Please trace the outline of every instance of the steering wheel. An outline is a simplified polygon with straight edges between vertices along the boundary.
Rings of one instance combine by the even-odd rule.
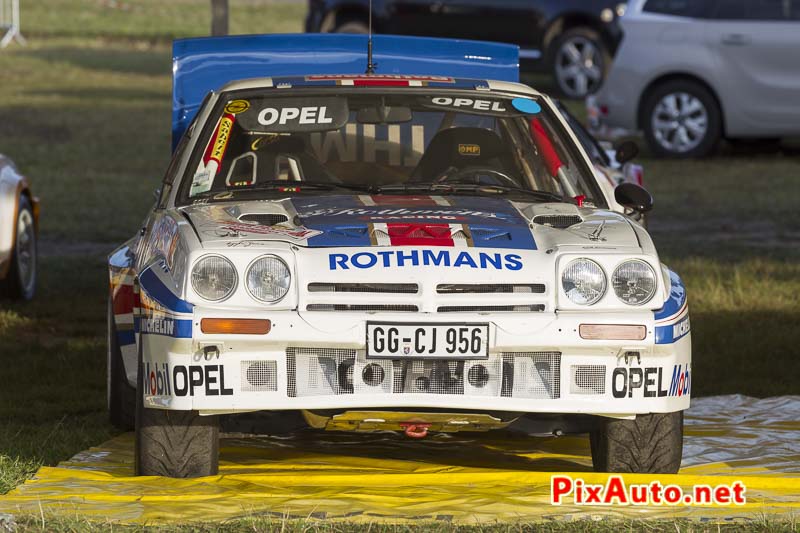
[[[494,185],[502,186],[504,185],[516,188],[520,186],[516,180],[504,173],[494,168],[488,167],[466,167],[452,173],[446,172],[433,181],[438,184],[443,184],[452,182],[457,183],[471,183],[461,178],[472,175],[475,179],[471,181],[476,185],[493,185],[480,183],[480,174],[491,176],[497,181]]]

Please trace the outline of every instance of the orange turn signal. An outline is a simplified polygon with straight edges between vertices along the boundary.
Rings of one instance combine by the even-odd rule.
[[[205,318],[201,320],[201,331],[206,334],[238,334],[261,335],[269,333],[271,329],[271,321],[267,319],[237,319],[215,318]]]
[[[589,340],[645,340],[648,331],[644,325],[616,325],[594,324],[581,324],[579,327],[579,333],[581,338]]]

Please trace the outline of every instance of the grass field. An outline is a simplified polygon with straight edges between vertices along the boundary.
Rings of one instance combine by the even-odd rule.
[[[0,342],[7,362],[0,372],[0,495],[17,485],[43,464],[53,464],[114,434],[105,414],[105,320],[107,283],[103,256],[134,233],[145,215],[169,158],[170,39],[205,34],[209,25],[208,0],[50,0],[46,2],[23,2],[23,25],[30,45],[0,50],[0,151],[11,156],[29,177],[42,201],[40,293],[32,304],[0,303]],[[800,323],[800,215],[796,205],[800,183],[800,153],[789,150],[781,153],[737,155],[729,149],[714,159],[688,162],[666,162],[642,158],[647,184],[657,201],[651,220],[652,233],[665,261],[684,278],[690,292],[694,344],[694,395],[738,393],[757,396],[798,394]],[[231,0],[232,32],[299,31],[306,4],[261,0]],[[49,523],[41,529],[82,530],[90,525],[78,519],[74,522]],[[764,524],[756,527],[796,530],[796,524]],[[23,528],[42,526],[34,517]],[[339,531],[335,526],[323,526],[321,531]]]

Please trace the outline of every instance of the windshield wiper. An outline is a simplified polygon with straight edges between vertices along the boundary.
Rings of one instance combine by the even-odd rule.
[[[495,185],[462,184],[452,183],[421,183],[417,184],[401,184],[384,186],[377,189],[377,193],[408,192],[416,192],[420,191],[431,192],[435,192],[441,194],[464,193],[505,194],[511,193],[522,194],[534,197],[541,200],[549,202],[565,202],[564,197],[555,193],[544,191],[527,189],[519,187],[515,187]]]
[[[258,183],[252,187],[211,191],[200,193],[191,197],[191,200],[195,200],[220,197],[219,199],[225,199],[230,198],[237,194],[246,193],[252,194],[267,191],[292,192],[294,188],[301,192],[304,190],[344,190],[370,193],[374,191],[374,187],[368,186],[343,184],[327,182],[291,181],[267,181],[269,182]]]

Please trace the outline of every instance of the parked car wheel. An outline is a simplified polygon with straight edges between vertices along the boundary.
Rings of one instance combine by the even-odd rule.
[[[109,411],[109,421],[115,427],[121,430],[130,431],[135,429],[136,397],[136,390],[128,382],[117,337],[112,305],[109,301],[108,310],[108,342],[109,356],[107,372],[107,403]]]
[[[219,450],[219,416],[200,416],[197,411],[184,411],[153,409],[144,406],[141,352],[140,348],[139,362],[140,376],[137,382],[136,417],[135,475],[153,475],[177,478],[191,478],[218,474]]]
[[[0,282],[0,295],[15,299],[28,300],[32,299],[35,293],[37,281],[37,267],[38,259],[37,236],[32,205],[26,196],[22,196],[19,201],[19,206],[16,223],[15,242],[11,258],[10,267],[6,279]]]
[[[589,28],[580,27],[569,29],[557,38],[552,47],[552,65],[554,78],[561,93],[570,98],[581,99],[594,92],[601,86],[611,61],[610,55],[599,33]]]
[[[334,28],[333,33],[360,34],[367,34],[369,30],[366,22],[354,19],[346,20],[340,23]]]
[[[683,434],[683,411],[669,413],[659,413],[639,415],[633,420],[608,419],[600,429],[590,434],[591,447],[594,470],[600,472],[623,473],[677,473],[681,463]]]
[[[714,96],[701,84],[688,80],[675,80],[659,85],[645,97],[642,109],[643,127],[646,140],[652,151],[659,156],[678,158],[688,158],[701,157],[711,153],[719,141],[722,133],[721,112]]]

